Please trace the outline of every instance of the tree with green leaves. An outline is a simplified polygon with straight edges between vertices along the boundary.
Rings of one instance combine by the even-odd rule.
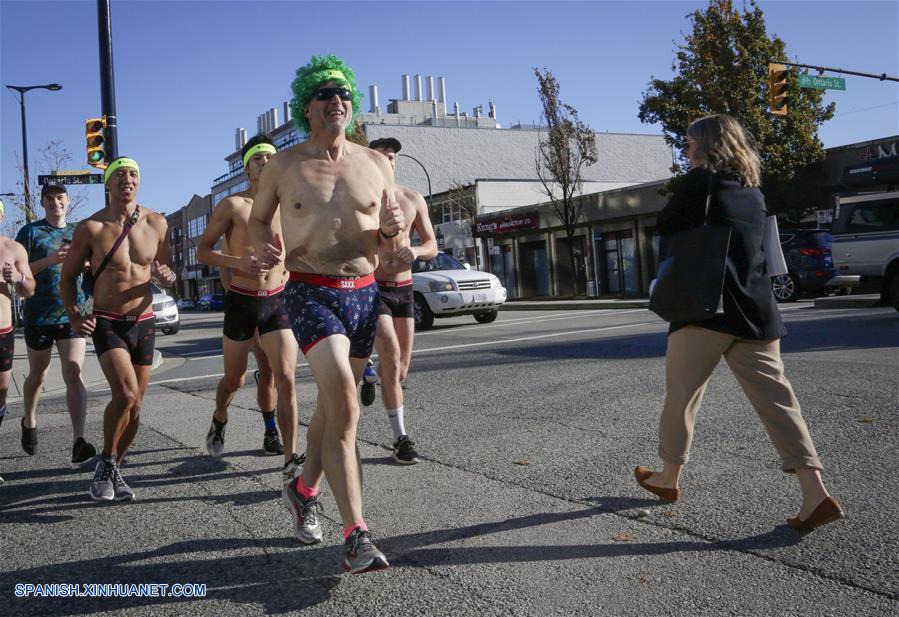
[[[576,295],[585,291],[585,282],[581,281],[580,271],[576,266],[574,238],[575,227],[582,217],[582,201],[578,199],[582,192],[582,175],[584,168],[596,163],[598,158],[594,132],[587,124],[580,120],[576,108],[561,101],[559,96],[560,88],[558,82],[550,70],[544,67],[542,72],[535,66],[534,73],[538,81],[538,91],[542,107],[542,118],[546,131],[545,136],[541,134],[535,156],[536,173],[556,215],[564,227],[568,241],[568,251],[571,265],[572,283]]]
[[[764,15],[754,0],[743,6],[742,12],[735,9],[731,0],[712,0],[705,11],[697,10],[690,17],[693,29],[678,46],[672,68],[676,75],[670,80],[652,79],[640,105],[638,117],[643,123],[661,123],[667,142],[681,153],[672,170],[678,176],[690,167],[684,155],[686,148],[686,128],[692,120],[709,114],[726,113],[736,117],[754,138],[763,166],[762,188],[770,210],[798,219],[802,212],[821,204],[813,203],[815,192],[797,181],[797,174],[824,158],[823,146],[817,135],[817,127],[834,116],[835,104],[823,105],[823,90],[799,89],[797,72],[793,71],[789,79],[788,112],[784,117],[769,114],[767,84],[769,63],[788,60],[784,40],[767,34]]]

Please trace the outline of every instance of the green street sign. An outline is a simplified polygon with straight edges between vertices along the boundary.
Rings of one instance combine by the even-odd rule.
[[[104,184],[104,174],[93,174],[89,173],[74,175],[64,175],[60,174],[54,175],[38,175],[38,182],[40,186],[49,185],[53,186],[58,185],[79,185]]]
[[[809,74],[799,73],[799,84],[800,88],[815,89],[823,89],[846,90],[845,79],[841,78],[833,77],[814,76]]]

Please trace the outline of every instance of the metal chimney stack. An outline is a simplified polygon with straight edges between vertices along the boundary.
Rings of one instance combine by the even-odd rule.
[[[403,96],[403,100],[410,101],[410,76],[407,74],[403,74],[402,77]]]
[[[273,131],[280,126],[279,120],[279,116],[277,108],[270,108],[269,112],[271,119],[271,131]]]
[[[434,101],[435,99],[434,79],[433,76],[427,76],[426,80],[427,86],[427,101]]]
[[[416,96],[415,101],[423,101],[422,86],[422,80],[420,74],[415,74],[415,92]]]
[[[444,77],[438,77],[438,95],[437,101],[442,104],[440,106],[443,115],[446,115],[446,82]]]
[[[238,128],[237,128],[235,132],[235,150],[239,150],[241,149],[243,145],[241,142],[241,133],[242,129]]]
[[[495,104],[491,101],[488,101],[489,109],[489,117],[495,120],[496,118],[496,108]]]
[[[476,118],[480,118],[481,116],[482,105],[478,105],[473,108],[473,116]]]
[[[461,120],[460,111],[460,107],[458,102],[457,100],[454,104],[454,113],[456,121],[456,125],[457,127],[461,126],[460,122]]]
[[[264,115],[259,115],[261,116],[257,116],[257,135],[263,133],[264,131],[263,125],[263,121]]]
[[[380,113],[379,104],[378,88],[376,85],[372,85],[369,87],[370,95],[370,112],[378,114]]]
[[[292,119],[289,103],[285,101],[284,103],[283,101],[283,107],[284,121],[289,123]]]

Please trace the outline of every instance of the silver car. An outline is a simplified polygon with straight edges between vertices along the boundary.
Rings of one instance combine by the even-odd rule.
[[[167,335],[176,334],[180,328],[180,314],[176,303],[174,299],[155,285],[151,283],[151,289],[153,294],[152,301],[152,308],[156,318],[156,327],[162,331],[162,333]]]

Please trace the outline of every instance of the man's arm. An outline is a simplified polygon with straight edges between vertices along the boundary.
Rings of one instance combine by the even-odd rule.
[[[380,166],[385,185],[384,191],[382,193],[381,206],[379,210],[379,228],[377,232],[379,245],[384,250],[394,253],[401,247],[404,240],[400,233],[405,227],[405,221],[403,213],[397,201],[395,184],[392,171],[385,157],[380,156],[377,164]]]
[[[77,305],[77,279],[84,267],[85,262],[89,260],[92,254],[91,245],[91,234],[85,222],[80,222],[75,228],[72,242],[61,269],[58,291],[65,311],[74,330],[84,336],[88,335],[93,331],[95,323],[92,316],[82,316]]]
[[[168,227],[167,222],[164,216],[157,214],[154,217],[153,224],[157,231],[159,240],[158,241],[156,254],[151,269],[151,277],[159,284],[164,287],[169,287],[174,284],[176,277],[175,273],[170,269],[171,259],[167,234]]]
[[[234,214],[235,198],[229,197],[224,199],[217,205],[203,234],[197,245],[197,258],[200,262],[217,267],[221,270],[229,269],[239,269],[252,272],[252,263],[256,261],[254,255],[243,258],[230,255],[223,251],[215,248],[215,244],[221,239],[231,226]]]
[[[413,223],[414,228],[418,234],[421,244],[413,249],[414,255],[416,259],[428,260],[437,256],[438,248],[435,233],[431,222],[430,215],[427,204],[421,194],[409,191],[414,194],[414,200],[416,211],[415,219]]]
[[[277,195],[279,168],[277,154],[263,169],[260,179],[260,185],[255,196],[248,223],[248,235],[255,248],[256,254],[263,268],[269,269],[280,263],[283,258],[280,239],[275,236],[272,227],[272,222],[280,201]]]
[[[24,298],[31,297],[34,293],[36,285],[28,263],[28,257],[27,252],[22,245],[14,241],[10,241],[13,257],[13,262],[7,279],[7,269],[4,265],[4,278],[7,282],[15,285],[18,295]]]

